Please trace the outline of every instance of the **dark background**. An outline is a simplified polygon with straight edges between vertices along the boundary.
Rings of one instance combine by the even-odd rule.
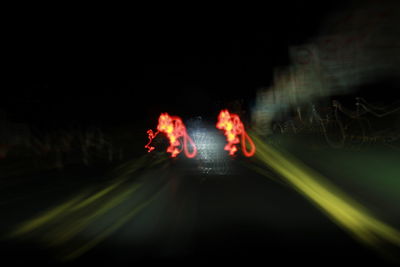
[[[0,109],[5,110],[9,120],[30,123],[47,127],[56,127],[70,123],[87,123],[108,126],[130,123],[148,122],[152,126],[161,111],[187,118],[198,115],[215,117],[220,109],[228,106],[231,101],[242,100],[246,110],[251,104],[258,88],[271,85],[274,68],[288,64],[288,46],[299,44],[318,34],[320,24],[324,17],[341,8],[344,4],[310,1],[280,1],[270,2],[264,7],[255,7],[251,13],[237,6],[240,11],[232,11],[228,6],[216,12],[215,7],[195,7],[181,10],[182,6],[154,9],[135,6],[100,12],[93,7],[86,10],[76,6],[71,13],[65,10],[33,12],[29,10],[20,11],[7,22],[4,36],[5,78],[2,82],[3,99]]]

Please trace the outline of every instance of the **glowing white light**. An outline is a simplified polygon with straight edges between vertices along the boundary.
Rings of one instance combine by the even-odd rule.
[[[225,144],[224,136],[222,135],[216,130],[212,128],[209,129],[204,127],[196,127],[189,130],[193,140],[196,145],[197,149],[197,155],[195,159],[198,161],[199,170],[203,173],[212,174],[226,174],[228,170],[228,157],[223,148]]]

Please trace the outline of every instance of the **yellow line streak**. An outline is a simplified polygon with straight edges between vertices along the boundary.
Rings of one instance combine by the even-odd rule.
[[[53,220],[58,216],[62,214],[66,211],[72,206],[81,200],[84,196],[84,194],[81,194],[69,201],[53,209],[34,219],[32,219],[24,223],[23,223],[13,231],[10,235],[10,237],[13,237],[25,234],[34,230]]]
[[[77,220],[62,229],[56,231],[54,240],[52,237],[51,245],[59,245],[66,242],[72,238],[100,216],[106,213],[115,207],[123,202],[129,195],[138,190],[141,186],[141,184],[137,184],[126,190],[110,200],[101,207],[91,214]]]
[[[264,163],[273,168],[299,192],[310,200],[319,207],[326,214],[349,233],[363,242],[374,247],[378,246],[379,242],[384,240],[400,247],[400,232],[396,229],[375,218],[358,203],[352,199],[343,192],[320,175],[303,164],[286,154],[284,155],[265,143],[255,135],[251,136],[255,142],[258,149],[256,156]]]
[[[125,216],[121,218],[115,223],[103,232],[96,238],[88,242],[69,254],[63,259],[68,261],[72,260],[80,256],[88,251],[104,240],[113,233],[126,223],[134,216],[151,203],[157,196],[160,192],[158,192],[151,198],[147,201],[141,204]]]
[[[125,164],[122,169],[126,172],[118,178],[120,180],[113,182],[115,183],[103,189],[99,192],[92,196],[82,201],[82,200],[86,194],[82,193],[70,200],[65,203],[58,206],[42,214],[35,218],[29,220],[23,223],[8,235],[7,234],[6,238],[10,238],[19,236],[33,231],[56,219],[60,219],[71,213],[75,212],[91,204],[100,199],[109,193],[120,185],[124,181],[123,177],[134,172],[144,164],[147,158],[146,156],[136,159]],[[164,159],[153,161],[153,164],[159,164]],[[80,203],[78,202],[83,201]]]
[[[113,184],[109,186],[92,196],[88,198],[79,204],[74,207],[70,208],[71,212],[76,211],[85,207],[97,200],[104,196],[110,192],[123,182],[121,181],[123,180],[116,182]]]

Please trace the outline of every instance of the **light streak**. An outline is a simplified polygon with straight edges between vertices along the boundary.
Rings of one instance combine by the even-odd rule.
[[[255,153],[256,147],[251,139],[246,132],[244,126],[242,122],[237,114],[232,114],[227,110],[221,110],[221,111],[218,117],[218,121],[216,125],[217,129],[223,130],[226,137],[228,143],[226,145],[224,149],[229,152],[229,154],[233,156],[238,151],[236,144],[241,143],[242,149],[243,154],[247,157],[252,157]],[[246,139],[250,145],[250,151],[247,150],[246,143]]]
[[[157,129],[158,130],[155,134],[151,129],[147,131],[149,139],[149,143],[145,147],[150,152],[156,148],[150,145],[152,141],[160,132],[164,133],[169,140],[170,144],[166,151],[171,154],[171,157],[175,157],[184,150],[185,155],[189,158],[194,158],[197,153],[197,149],[195,144],[191,137],[187,133],[186,128],[180,117],[176,116],[171,116],[167,113],[162,113],[159,118]],[[192,152],[189,152],[188,147],[188,141],[192,147]],[[178,149],[181,145],[182,149]]]
[[[298,192],[308,199],[338,225],[358,240],[365,244],[374,248],[383,253],[382,241],[387,242],[400,247],[400,232],[394,228],[375,217],[360,204],[355,201],[329,181],[288,154],[284,154],[264,142],[256,136],[252,136],[258,148],[257,157],[266,165],[272,168]],[[258,171],[262,174],[264,172]]]
[[[131,182],[132,178],[136,176],[136,171],[145,166],[152,167],[161,163],[165,158],[160,158],[156,161],[146,155],[141,158],[133,160],[121,166],[115,172],[116,177],[114,181],[105,186],[95,189],[87,188],[69,200],[30,219],[18,225],[9,233],[2,237],[3,239],[26,238],[34,237],[47,247],[58,250],[58,256],[61,261],[69,261],[77,258],[93,248],[127,223],[137,215],[158,197],[163,189],[157,191],[141,200],[132,202],[132,198],[137,194],[143,194],[143,190],[139,191],[145,184],[138,182]],[[117,216],[113,212],[126,206],[127,204],[132,205],[113,220],[106,220],[112,216]],[[97,233],[91,240],[81,239],[80,237],[92,231]],[[104,227],[97,231],[98,224],[106,223]]]
[[[149,142],[145,145],[145,148],[149,149],[148,150],[148,152],[150,152],[154,150],[155,148],[154,146],[150,146],[151,143],[153,139],[157,136],[158,132],[154,133],[150,128],[147,132],[149,140]]]

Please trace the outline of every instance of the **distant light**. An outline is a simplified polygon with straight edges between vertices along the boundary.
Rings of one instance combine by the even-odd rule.
[[[223,149],[224,145],[224,140],[223,136],[218,133],[214,128],[209,129],[205,127],[197,127],[189,129],[194,142],[196,143],[197,149],[197,154],[196,159],[198,162],[198,170],[204,174],[216,174],[223,175],[227,174],[230,168],[229,159]]]

